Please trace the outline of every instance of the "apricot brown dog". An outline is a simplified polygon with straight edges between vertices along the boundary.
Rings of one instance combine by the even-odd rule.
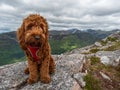
[[[54,73],[55,69],[55,64],[53,59],[51,55],[50,44],[49,46],[48,39],[48,25],[46,19],[41,16],[37,14],[32,14],[30,15],[26,18],[24,19],[22,24],[20,28],[19,28],[17,32],[17,36],[20,46],[24,51],[27,57],[28,62],[28,66],[26,68],[24,72],[27,74],[29,73],[29,78],[27,82],[30,84],[37,82],[40,77],[41,82],[45,83],[49,83],[51,81],[50,74],[50,73]]]

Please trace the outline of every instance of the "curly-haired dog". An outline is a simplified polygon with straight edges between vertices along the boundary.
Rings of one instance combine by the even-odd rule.
[[[26,75],[28,73],[30,74],[29,77],[29,78],[27,82],[30,84],[37,82],[39,77],[40,77],[41,82],[45,83],[49,83],[51,81],[50,74],[51,73],[53,73],[55,69],[55,64],[53,59],[51,55],[51,52],[50,47],[48,41],[48,25],[46,21],[46,19],[41,16],[37,14],[32,14],[30,15],[26,18],[24,19],[22,24],[20,28],[19,28],[17,32],[17,36],[20,46],[24,51],[27,57],[28,61],[28,66],[25,70]]]

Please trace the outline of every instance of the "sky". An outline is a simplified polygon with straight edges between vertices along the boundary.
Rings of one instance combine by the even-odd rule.
[[[22,23],[23,19],[27,17],[30,14],[39,14],[43,16],[47,19],[49,26],[49,30],[67,30],[73,28],[80,29],[78,30],[95,29],[109,30],[116,29],[120,29],[120,0],[0,0],[0,33],[2,32],[15,31],[19,28]]]

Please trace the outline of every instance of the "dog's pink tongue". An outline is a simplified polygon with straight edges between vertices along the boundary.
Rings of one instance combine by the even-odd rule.
[[[28,46],[28,49],[32,56],[35,61],[38,61],[39,59],[37,55],[39,48],[40,47],[36,47]]]

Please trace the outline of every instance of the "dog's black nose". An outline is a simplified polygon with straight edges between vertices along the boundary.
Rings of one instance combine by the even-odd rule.
[[[35,37],[34,35],[35,39],[38,39],[36,40],[40,39],[40,36],[36,35]]]

